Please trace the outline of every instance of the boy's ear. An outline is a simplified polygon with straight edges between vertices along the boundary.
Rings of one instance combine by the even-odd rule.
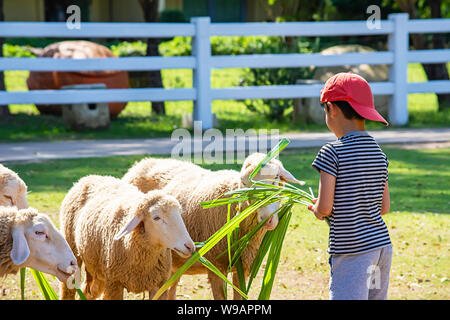
[[[328,113],[333,117],[335,117],[337,115],[338,109],[340,110],[335,103],[331,102],[329,102],[327,103],[328,109]]]

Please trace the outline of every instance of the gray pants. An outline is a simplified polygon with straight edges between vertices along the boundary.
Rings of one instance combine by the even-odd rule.
[[[387,296],[392,255],[392,246],[385,247],[376,249],[362,254],[346,255],[331,255],[329,260],[331,272],[330,283],[330,300],[385,300]]]

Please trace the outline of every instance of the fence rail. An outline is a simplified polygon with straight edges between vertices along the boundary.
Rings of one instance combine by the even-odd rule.
[[[194,100],[194,120],[201,120],[204,129],[212,128],[211,100],[246,99],[274,99],[312,97],[318,97],[323,84],[258,86],[251,87],[211,88],[211,70],[221,68],[290,68],[310,66],[330,66],[368,64],[391,64],[389,81],[370,83],[374,95],[392,95],[389,110],[389,119],[391,123],[401,125],[408,122],[407,93],[422,93],[427,92],[450,93],[450,80],[441,80],[413,83],[407,83],[407,62],[430,63],[444,63],[450,61],[450,49],[422,50],[408,51],[408,38],[410,33],[450,33],[450,19],[408,20],[408,13],[390,14],[387,20],[381,20],[379,29],[370,29],[364,21],[264,23],[211,23],[208,17],[193,18],[190,23],[82,23],[81,29],[68,29],[65,23],[0,22],[0,37],[110,38],[161,38],[177,36],[186,36],[193,37],[191,57],[134,57],[91,59],[15,58],[0,58],[0,70],[63,71],[126,70],[193,69],[193,88],[168,89],[156,88],[126,89],[105,89],[83,90],[82,96],[74,90],[33,90],[26,92],[0,92],[0,105],[11,104],[48,104],[147,101],[171,101]],[[231,56],[211,56],[210,36],[243,36],[258,35],[281,36],[327,36],[350,35],[381,35],[388,35],[388,51],[368,53],[347,53],[338,55],[306,54],[262,54]]]

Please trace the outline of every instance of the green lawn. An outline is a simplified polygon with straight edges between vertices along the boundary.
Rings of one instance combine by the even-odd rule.
[[[391,213],[384,216],[390,232],[394,249],[393,263],[391,272],[390,299],[450,299],[450,286],[448,268],[450,264],[449,248],[450,206],[450,171],[448,167],[450,148],[430,150],[404,150],[397,147],[385,147],[384,149],[390,161],[389,172],[389,179],[391,194]],[[312,214],[303,207],[295,207],[293,217],[288,231],[272,296],[273,299],[328,299],[328,285],[329,269],[326,252],[328,237],[328,228],[325,223],[314,218]],[[60,204],[69,188],[81,177],[88,174],[122,176],[132,164],[142,156],[47,161],[39,163],[19,164],[8,164],[9,167],[17,172],[29,186],[29,204],[50,215],[57,226],[59,224],[58,213]],[[318,175],[310,166],[318,148],[303,150],[287,150],[282,153],[281,158],[286,168],[303,180],[317,193]],[[178,299],[211,299],[209,286],[204,276],[187,276],[182,279]],[[20,298],[19,275],[0,279],[0,294],[1,299],[16,299]],[[40,299],[40,292],[28,272],[26,287],[26,297]],[[203,165],[214,170],[227,168],[240,170],[239,164],[225,165]],[[259,289],[257,285],[250,297],[255,299]],[[129,299],[142,298],[142,295],[127,295]],[[48,277],[56,289],[57,281]]]
[[[60,140],[69,139],[137,138],[164,137],[170,136],[173,130],[181,126],[182,114],[191,113],[193,108],[192,100],[191,101],[166,102],[167,115],[161,116],[151,114],[150,102],[129,102],[116,121],[112,121],[109,130],[75,132],[64,127],[60,118],[51,116],[39,116],[37,110],[34,105],[13,105],[9,108],[15,116],[11,119],[0,119],[0,141]],[[284,121],[276,122],[268,121],[264,116],[249,111],[241,101],[213,101],[212,110],[217,116],[220,130],[239,128],[246,130],[250,128],[259,129],[278,129],[282,132],[303,131],[323,131],[328,129],[323,125],[292,123],[287,115]],[[432,127],[447,126],[450,121],[450,111],[438,113],[437,99],[435,94],[410,94],[408,100],[411,121],[407,127]],[[212,71],[212,88],[237,86],[246,69],[225,69]],[[164,88],[192,87],[192,70],[163,70],[162,75]],[[8,91],[20,91],[27,90],[26,83],[28,71],[5,71],[6,86]],[[408,75],[408,81],[426,81],[426,76],[420,64],[409,64]],[[369,129],[382,129],[384,125],[372,122],[367,124]],[[292,110],[286,110],[287,114]]]

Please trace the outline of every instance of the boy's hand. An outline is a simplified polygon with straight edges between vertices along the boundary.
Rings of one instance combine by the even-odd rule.
[[[307,206],[308,210],[311,210],[309,211],[313,212],[317,219],[322,220],[324,220],[324,217],[317,213],[316,207],[315,203],[313,206],[312,204]],[[316,198],[312,200],[314,201],[312,202],[316,203],[318,199]]]

